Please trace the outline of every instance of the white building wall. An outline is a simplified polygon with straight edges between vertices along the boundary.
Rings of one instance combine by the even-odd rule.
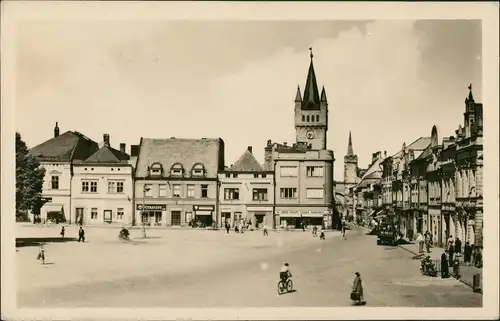
[[[83,209],[83,216],[84,224],[121,224],[128,225],[132,224],[133,206],[133,193],[132,166],[111,166],[79,165],[74,167],[74,176],[72,182],[72,193],[71,206],[75,219],[77,214],[77,209]],[[119,193],[114,193],[108,192],[108,181],[123,181],[123,192]],[[82,181],[97,181],[97,193],[82,191]],[[111,222],[104,222],[104,211],[111,210]],[[118,218],[118,209],[123,208],[123,219]],[[97,209],[97,217],[92,219],[92,208]]]

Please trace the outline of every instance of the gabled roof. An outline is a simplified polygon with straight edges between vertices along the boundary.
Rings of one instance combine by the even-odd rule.
[[[89,157],[83,161],[83,163],[90,164],[108,164],[127,163],[131,159],[129,155],[113,148],[109,146],[105,145]]]
[[[408,152],[410,150],[424,150],[429,146],[431,141],[431,137],[420,137],[409,145],[407,146],[406,147],[406,152]],[[401,154],[401,150],[395,154],[391,157],[395,158],[400,156]]]
[[[36,146],[29,150],[29,154],[30,154],[36,157],[41,161],[48,161],[71,162],[75,160],[84,160],[99,149],[97,143],[80,133],[73,131],[67,131],[67,132],[46,141]]]
[[[431,155],[432,153],[432,148],[430,143],[425,150],[416,158],[418,160],[425,159]]]
[[[206,173],[206,177],[212,178],[216,178],[219,169],[223,169],[224,153],[224,143],[222,139],[192,139],[176,138],[164,139],[142,138],[137,162],[136,173],[136,177],[144,177],[148,176],[148,167],[155,163],[161,164],[164,175],[168,176],[173,165],[178,163],[182,165],[188,175],[194,165],[199,163],[204,166]]]
[[[235,162],[231,168],[227,169],[229,171],[237,171],[241,172],[246,171],[264,171],[264,169],[259,163],[251,152],[247,150],[245,150],[245,151],[236,162]]]

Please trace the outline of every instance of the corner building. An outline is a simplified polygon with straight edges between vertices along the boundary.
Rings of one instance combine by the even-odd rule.
[[[311,52],[311,59],[303,97],[298,86],[295,98],[294,118],[296,133],[296,142],[290,146],[286,143],[281,144],[275,143],[269,140],[265,149],[265,169],[274,171],[274,197],[273,212],[275,225],[280,225],[284,223],[292,227],[298,227],[303,223],[307,225],[320,225],[331,228],[333,219],[334,195],[333,187],[334,183],[333,171],[334,157],[333,151],[327,149],[328,111],[328,104],[325,89],[319,94],[313,62],[313,56]]]
[[[141,138],[135,175],[135,209],[136,222],[150,226],[185,226],[193,219],[203,226],[210,226],[217,221],[218,171],[224,169],[224,143],[222,139],[186,139],[173,137],[169,139],[161,139]]]

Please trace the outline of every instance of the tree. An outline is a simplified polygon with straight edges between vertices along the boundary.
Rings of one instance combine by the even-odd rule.
[[[44,202],[42,195],[43,182],[44,182],[45,169],[41,167],[39,161],[34,157],[28,154],[28,149],[20,134],[16,132],[16,203],[16,214],[21,212],[30,211],[35,214],[39,214]]]

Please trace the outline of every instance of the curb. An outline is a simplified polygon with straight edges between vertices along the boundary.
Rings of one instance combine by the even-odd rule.
[[[401,245],[398,245],[399,248],[401,248],[406,251],[413,254],[413,255],[418,256],[419,254],[414,251],[411,250],[406,248]],[[463,284],[464,284],[473,289],[473,286],[470,284],[466,282],[461,279],[457,279],[455,278],[453,279],[457,280]],[[482,289],[475,293],[478,293],[483,294]]]

